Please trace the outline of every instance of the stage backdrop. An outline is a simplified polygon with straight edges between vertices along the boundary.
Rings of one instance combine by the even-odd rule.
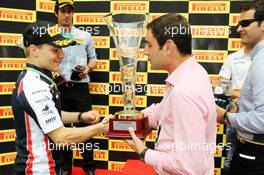
[[[101,17],[110,12],[149,13],[151,20],[152,20],[163,14],[174,12],[180,13],[186,17],[192,26],[193,42],[193,51],[196,56],[197,60],[208,72],[213,84],[217,78],[220,68],[227,55],[241,48],[239,37],[235,30],[239,15],[239,1],[171,1],[167,0],[135,1],[117,1],[103,0],[99,1],[85,0],[75,0],[74,3],[75,8],[74,23],[77,27],[81,27],[92,34],[99,61],[97,67],[92,74],[92,81],[89,88],[93,96],[93,108],[99,111],[102,117],[110,113],[112,114],[117,111],[122,109],[122,97],[120,91],[120,81],[119,64],[114,46],[113,40],[110,36],[109,31]],[[21,37],[21,33],[28,24],[38,20],[47,20],[57,22],[54,13],[54,1],[46,0],[1,0],[0,3],[0,175],[8,175],[12,173],[12,166],[14,162],[16,154],[14,147],[15,133],[13,122],[13,117],[10,102],[10,97],[16,78],[25,65],[26,60],[21,49],[15,46],[17,40]],[[136,106],[139,110],[161,100],[165,90],[164,80],[167,76],[166,72],[151,70],[148,62],[141,49],[139,56],[137,78],[137,87]],[[118,171],[123,169],[124,162],[128,159],[138,158],[136,154],[121,140],[110,140],[102,136],[95,137],[100,149],[95,151],[94,158],[96,160],[98,167]],[[217,125],[217,142],[219,146],[215,156],[215,175],[220,175],[223,167],[224,155],[224,151],[221,151],[222,146],[226,144],[223,125]],[[156,132],[154,131],[146,138],[146,144],[152,148]],[[76,165],[81,161],[80,152],[75,150],[74,155]]]

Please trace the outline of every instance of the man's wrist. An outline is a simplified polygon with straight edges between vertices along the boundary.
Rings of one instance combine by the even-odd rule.
[[[230,124],[229,117],[230,112],[228,111],[226,111],[223,116],[223,123],[227,125],[229,125]]]
[[[149,148],[145,148],[139,155],[140,159],[144,161],[145,161],[145,156],[148,149]]]

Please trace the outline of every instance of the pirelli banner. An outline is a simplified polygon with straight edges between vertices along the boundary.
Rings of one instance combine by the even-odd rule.
[[[131,12],[149,13],[151,21],[152,20],[166,13],[176,12],[185,16],[189,21],[192,27],[193,41],[193,52],[196,56],[197,60],[208,72],[213,84],[216,82],[220,68],[227,55],[241,48],[242,47],[235,27],[239,19],[239,8],[240,2],[236,0],[226,1],[211,1],[159,0],[141,1],[131,0],[117,1],[103,0],[99,1],[91,0],[75,0],[74,3],[75,8],[74,21],[75,26],[92,34],[99,61],[97,67],[91,75],[92,81],[89,88],[93,98],[93,109],[97,109],[102,117],[108,114],[121,110],[123,105],[121,93],[121,79],[119,69],[119,64],[113,40],[106,25],[103,21],[102,17],[111,12],[118,12],[122,13]],[[22,36],[21,33],[28,24],[38,20],[48,20],[53,22],[57,22],[54,14],[54,6],[55,2],[50,0],[29,0],[25,1],[19,0],[1,0],[0,3],[0,149],[0,174],[7,175],[12,174],[12,166],[14,162],[16,154],[14,146],[15,134],[11,104],[11,94],[16,78],[25,65],[26,60],[22,50],[15,46],[18,39]],[[136,105],[137,109],[140,110],[154,103],[160,102],[165,90],[164,80],[167,76],[166,72],[151,70],[149,63],[143,53],[143,48],[141,48],[138,60],[137,76],[136,81],[137,86]],[[94,160],[96,161],[98,168],[103,168],[120,171],[124,166],[124,162],[128,159],[138,158],[136,154],[121,140],[110,140],[102,136],[95,137],[98,148],[94,153]],[[217,150],[215,154],[215,175],[220,175],[223,167],[225,152],[221,150],[226,147],[226,141],[224,133],[224,126],[218,125],[217,146]],[[146,139],[146,143],[149,147],[153,147],[153,143],[157,131],[153,131]],[[75,162],[81,161],[81,152],[77,149],[74,153]]]

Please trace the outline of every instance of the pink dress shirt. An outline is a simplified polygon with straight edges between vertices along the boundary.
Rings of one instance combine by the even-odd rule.
[[[143,111],[144,115],[149,117],[149,121],[150,127],[156,129],[161,126],[159,137],[154,150],[149,149],[146,153],[145,158],[145,162],[153,166],[159,175],[214,175],[214,156],[216,141],[216,109],[211,84],[207,73],[203,67],[195,61],[195,57],[191,57],[184,62],[168,76],[166,80],[167,90],[165,95],[161,103],[152,105],[144,110]]]

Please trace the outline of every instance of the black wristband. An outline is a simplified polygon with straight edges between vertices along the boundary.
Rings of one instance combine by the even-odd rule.
[[[80,112],[78,115],[77,119],[78,123],[81,122],[81,117],[83,113],[84,112]]]
[[[146,152],[148,149],[149,148],[145,148],[139,155],[140,159],[144,161],[145,161],[145,156]]]

